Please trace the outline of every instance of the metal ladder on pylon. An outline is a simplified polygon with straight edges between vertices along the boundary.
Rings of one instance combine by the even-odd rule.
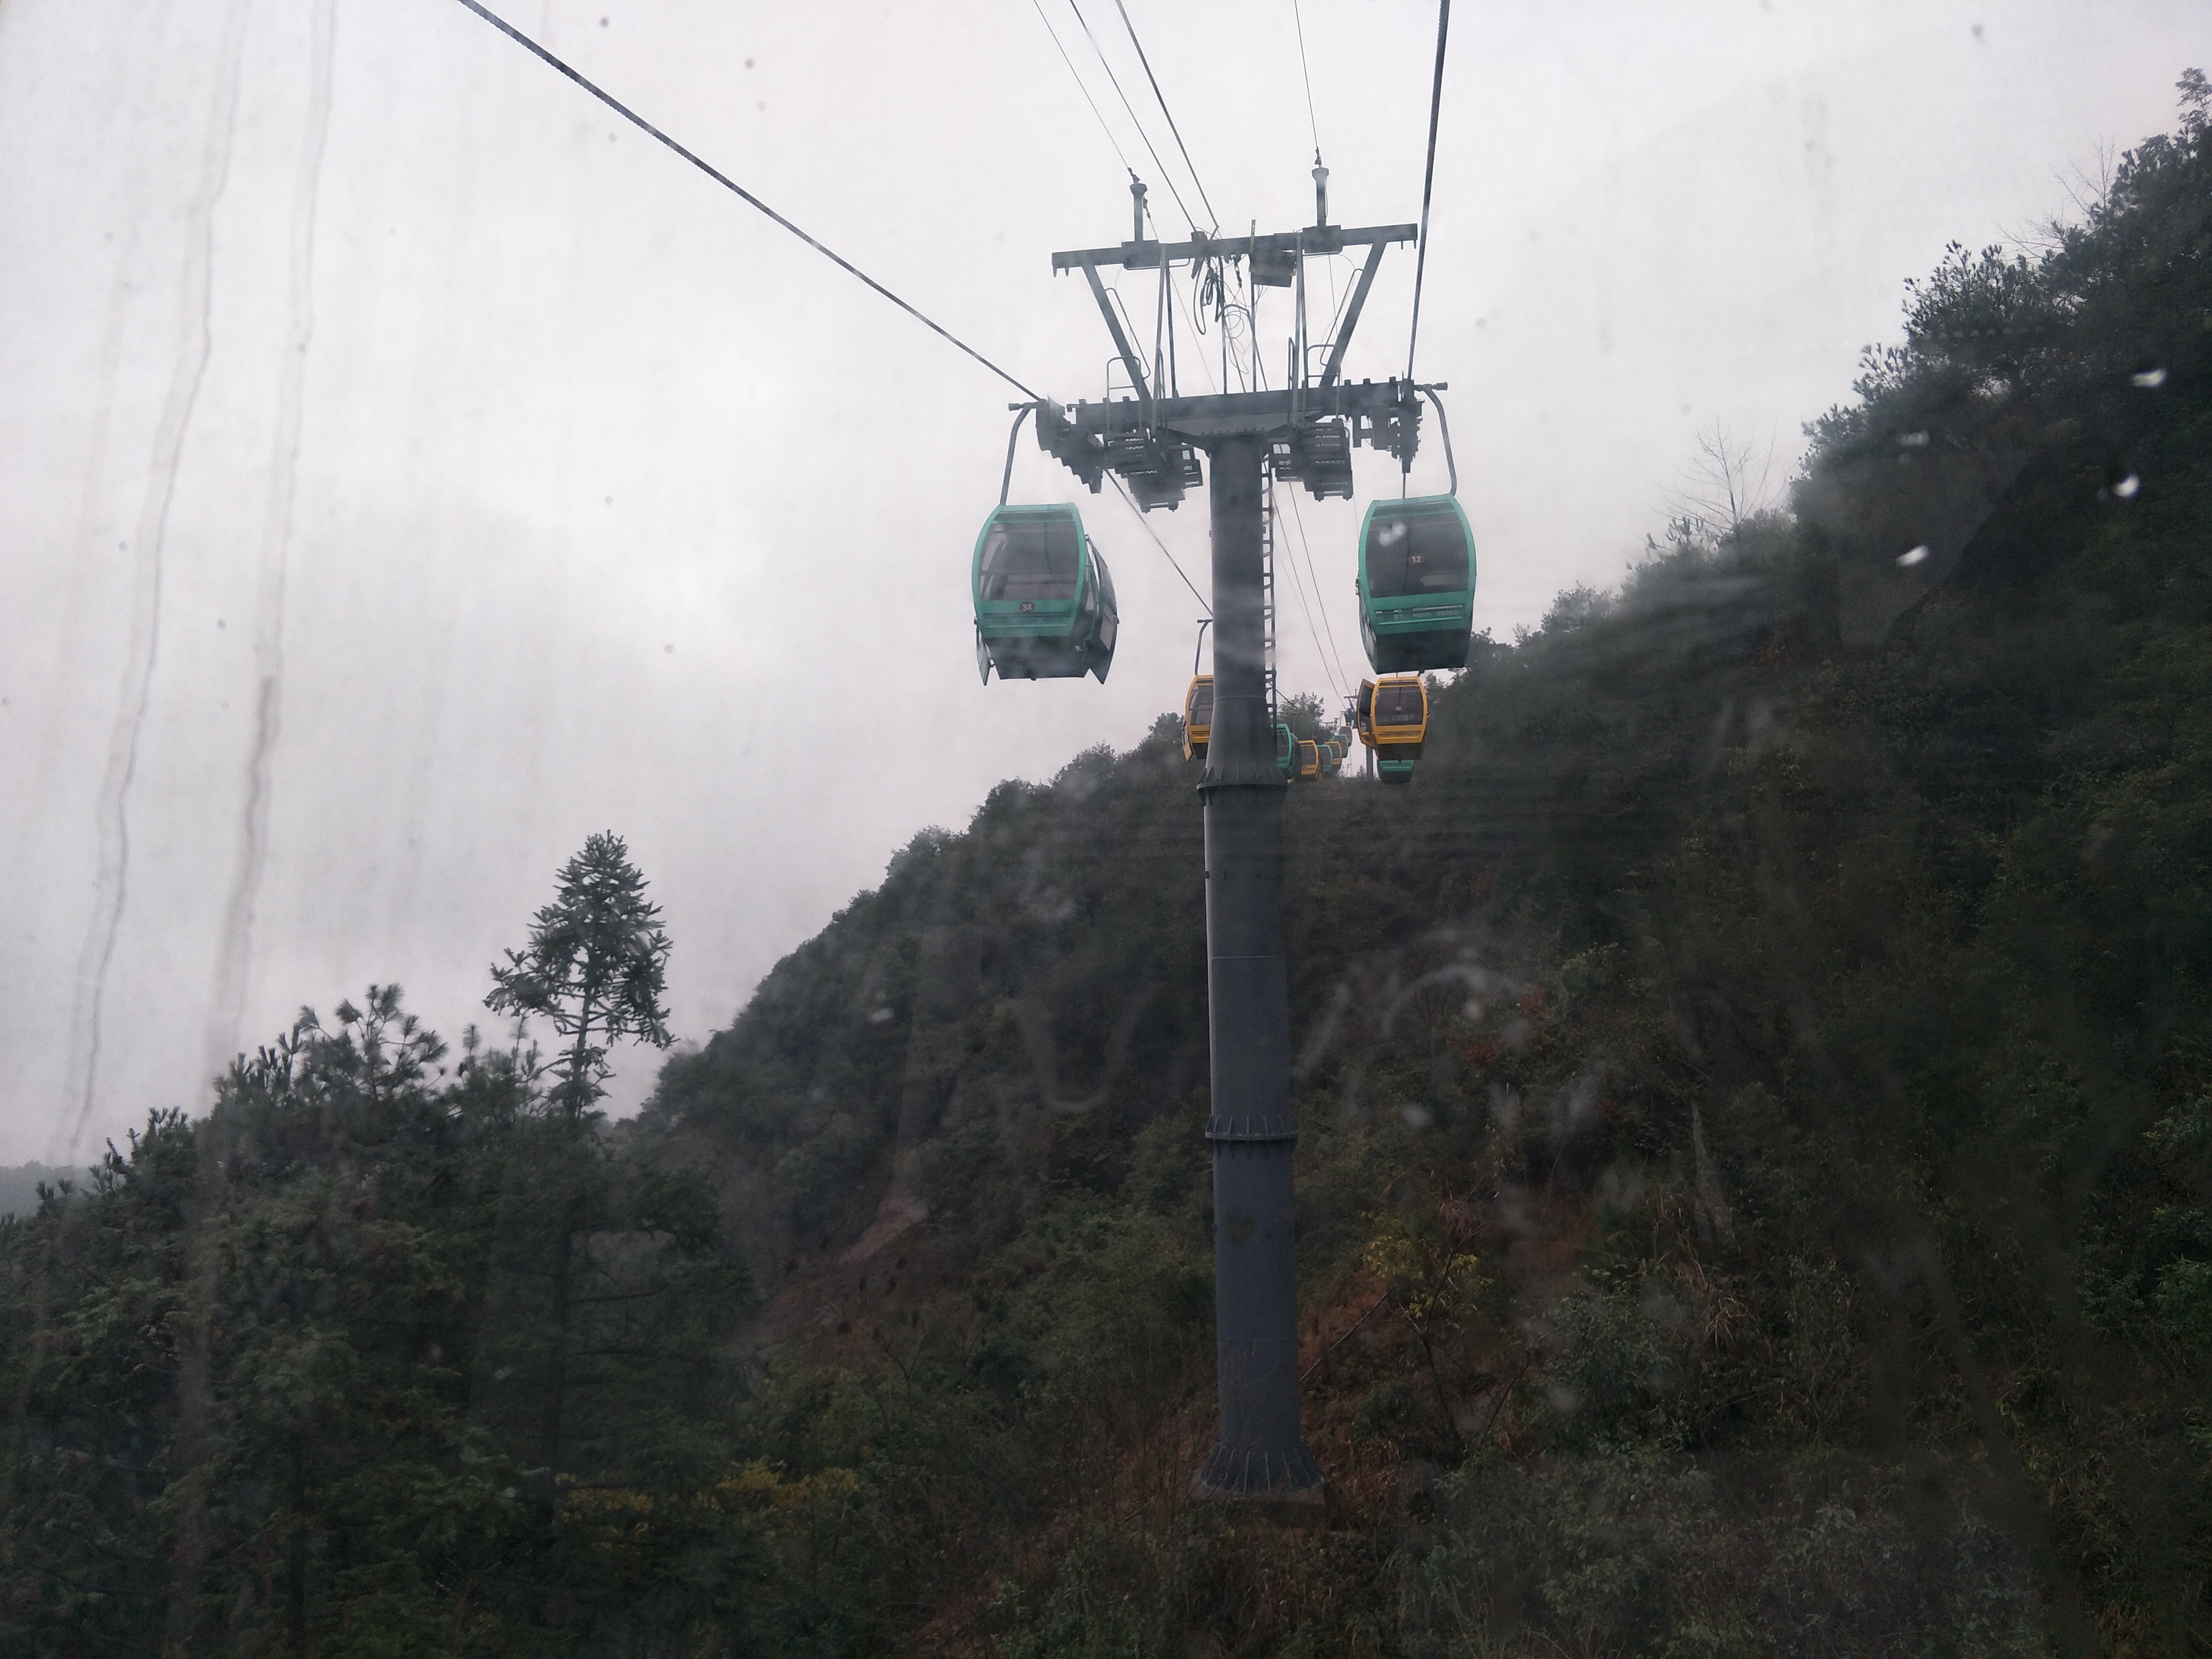
[[[1271,747],[1275,740],[1275,729],[1279,721],[1276,641],[1276,586],[1273,558],[1276,517],[1276,483],[1270,468],[1267,478],[1262,517],[1262,598],[1263,656],[1267,705],[1268,738]]]

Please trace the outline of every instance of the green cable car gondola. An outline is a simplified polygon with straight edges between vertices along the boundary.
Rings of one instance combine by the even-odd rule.
[[[1183,752],[1187,759],[1204,761],[1207,750],[1214,697],[1214,683],[1212,675],[1194,676],[1187,690],[1183,713],[1184,728]]]
[[[1383,782],[1408,783],[1424,746],[1428,714],[1427,687],[1418,674],[1407,674],[1361,682],[1355,702],[1359,739],[1376,754],[1377,773]]]
[[[1293,781],[1295,776],[1297,740],[1290,726],[1285,723],[1276,726],[1276,763],[1279,773],[1285,781]]]
[[[1471,528],[1455,496],[1444,495],[1376,501],[1368,508],[1360,535],[1358,590],[1362,639],[1370,663],[1379,674],[1465,667],[1471,637],[1476,568]]]
[[[994,666],[1002,678],[1074,678],[1091,672],[1103,684],[1111,665],[1118,629],[1118,614],[1110,574],[1073,504],[1002,505],[991,513],[975,543],[971,571],[979,672],[987,684]]]

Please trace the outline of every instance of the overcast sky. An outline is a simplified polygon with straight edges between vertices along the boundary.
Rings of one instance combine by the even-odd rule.
[[[1133,744],[1188,674],[1197,606],[1115,495],[1079,499],[1118,580],[1124,627],[1110,682],[978,686],[968,609],[969,550],[998,487],[1012,391],[449,0],[5,0],[0,40],[0,1160],[90,1156],[158,1105],[203,1106],[223,1058],[380,981],[456,1036],[565,859],[596,829],[623,833],[667,912],[674,1029],[701,1041],[923,825],[962,826],[996,780],[1048,777],[1085,746]],[[1897,337],[1902,283],[1960,242],[2007,241],[2063,210],[2102,152],[2171,125],[2178,72],[2204,59],[2202,3],[1460,3],[1450,38],[1419,372],[1449,382],[1462,495],[1480,546],[1480,627],[1534,622],[1563,586],[1615,581],[1712,423],[1796,454],[1799,424],[1846,398],[1862,346]],[[750,5],[715,0],[505,0],[502,15],[1018,377],[1065,401],[1102,394],[1109,344],[1081,284],[1051,276],[1048,253],[1127,235],[1123,151],[1148,179],[1160,224],[1183,232],[1169,179],[1206,221],[1110,3],[1084,11],[1170,171],[1155,166],[1065,0],[1043,7],[1114,129],[1103,134],[1031,0]],[[1436,19],[1432,4],[1305,0],[1310,118],[1291,3],[1127,3],[1222,226],[1288,230],[1310,221],[1315,125],[1340,223],[1416,218]],[[1349,544],[1363,502],[1300,503],[1318,594],[1284,590],[1284,684],[1332,695],[1359,662]],[[1393,254],[1351,354],[1354,378],[1403,372],[1413,260]],[[1203,585],[1204,495],[1150,525]],[[1015,498],[1069,499],[1073,483],[1024,441]],[[1362,493],[1395,490],[1393,464],[1359,451]],[[1289,326],[1279,297],[1259,317],[1271,366]],[[653,1066],[625,1058],[617,1093],[634,1103]],[[1443,487],[1433,433],[1413,485]]]

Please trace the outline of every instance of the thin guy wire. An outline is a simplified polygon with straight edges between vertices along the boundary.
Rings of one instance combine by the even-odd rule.
[[[1329,657],[1322,647],[1321,630],[1315,626],[1313,608],[1321,606],[1320,586],[1310,559],[1310,544],[1306,545],[1306,576],[1299,576],[1296,551],[1288,546],[1286,536],[1285,552],[1305,612],[1310,634],[1325,676],[1330,679],[1332,690],[1340,696],[1345,691],[1340,659],[1332,671]],[[1298,514],[1295,486],[1286,492],[1292,503],[1294,518]],[[1308,607],[1305,591],[1310,584],[1313,593],[1313,607]],[[1302,521],[1299,526],[1299,542],[1304,543]],[[1322,618],[1326,622],[1326,610],[1322,608]]]
[[[1158,536],[1129,494],[1117,474],[1109,471],[1104,476],[1110,479],[1127,507],[1189,590],[1205,609],[1209,618],[1212,614],[1210,605],[1199,591]]]
[[[1293,0],[1294,23],[1297,30],[1306,98],[1309,106],[1310,128],[1314,137],[1316,166],[1321,165],[1322,147],[1319,139],[1305,45],[1303,35],[1302,17],[1297,0]]]
[[[1218,228],[1218,221],[1172,116],[1121,0],[1115,0],[1116,6],[1150,82],[1189,173],[1212,221],[1208,234]]]
[[[1185,315],[1192,328],[1194,337],[1194,348],[1196,341],[1203,337],[1203,331],[1199,328],[1196,321],[1197,311],[1193,302],[1179,290],[1175,290],[1176,299],[1183,305]],[[1196,360],[1205,373],[1207,385],[1217,392],[1222,389],[1216,380],[1212,364],[1202,353],[1195,353]]]
[[[1124,168],[1134,178],[1134,169],[1130,167],[1114,135],[1079,74],[1075,70],[1073,62],[1046,15],[1040,0],[1032,0],[1032,4],[1081,92]]]
[[[1412,381],[1425,266],[1433,175],[1450,0],[1439,0],[1439,26],[1433,82],[1414,292],[1409,337],[1407,380]]]
[[[1323,625],[1328,634],[1331,655],[1335,659],[1338,680],[1340,686],[1348,686],[1352,678],[1344,669],[1341,656],[1334,638],[1333,628],[1325,603],[1320,601],[1321,588],[1312,560],[1310,538],[1304,529],[1301,512],[1294,490],[1291,496],[1294,520],[1321,611]]]
[[[618,101],[567,64],[474,0],[457,0],[459,3],[489,23],[644,132],[686,161],[949,343],[1030,398],[1038,399],[1041,395],[807,233],[721,172]]]
[[[1076,0],[1067,0],[1117,94],[1122,102],[1154,162],[1193,234],[1196,234],[1195,222],[1174,185],[1170,171],[1167,169],[1153,147],[1143,124],[1135,112],[1095,36],[1080,10]]]
[[[1289,556],[1285,561],[1291,569],[1294,587],[1300,599],[1302,611],[1307,623],[1310,637],[1315,646],[1317,659],[1325,676],[1330,679],[1332,691],[1341,697],[1343,689],[1340,677],[1331,671],[1328,659],[1322,649],[1321,634],[1315,623],[1313,611],[1307,597],[1305,579],[1299,574],[1296,557]]]

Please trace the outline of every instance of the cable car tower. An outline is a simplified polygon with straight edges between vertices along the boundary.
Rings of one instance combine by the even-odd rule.
[[[1406,380],[1346,382],[1344,356],[1389,246],[1418,239],[1414,223],[1347,228],[1328,222],[1325,168],[1316,166],[1316,222],[1292,232],[1224,238],[1200,234],[1173,244],[1146,237],[1140,185],[1133,239],[1118,246],[1054,252],[1054,272],[1079,272],[1098,307],[1130,392],[1097,402],[1035,402],[1037,441],[1096,493],[1110,471],[1145,510],[1176,507],[1201,481],[1197,453],[1204,452],[1210,512],[1214,672],[1200,793],[1203,800],[1212,1111],[1205,1129],[1213,1161],[1219,1416],[1218,1441],[1194,1484],[1206,1496],[1314,1501],[1323,1477],[1300,1438],[1291,1158],[1298,1130],[1291,1108],[1283,913],[1282,808],[1285,779],[1278,767],[1270,669],[1272,591],[1266,507],[1272,485],[1302,484],[1318,499],[1352,495],[1352,447],[1364,443],[1409,466],[1418,445],[1421,395],[1434,389]],[[1237,263],[1254,285],[1295,289],[1296,321],[1284,387],[1179,397],[1157,354],[1148,373],[1099,272],[1158,270],[1166,283],[1178,264],[1215,275]],[[1359,247],[1368,252],[1334,338],[1308,347],[1304,261]]]
[[[1411,380],[1426,243],[1416,267],[1407,379],[1346,383],[1343,357],[1389,245],[1423,240],[1433,176],[1450,0],[1441,0],[1421,224],[1347,228],[1331,225],[1316,136],[1316,222],[1302,230],[1240,238],[1195,232],[1182,243],[1147,238],[1140,182],[1131,241],[1053,255],[1054,273],[1080,270],[1111,336],[1130,395],[1063,408],[1016,378],[475,0],[459,3],[1024,395],[1040,445],[1097,493],[1110,471],[1144,510],[1175,507],[1203,481],[1209,489],[1215,671],[1202,701],[1196,663],[1185,707],[1187,744],[1202,750],[1209,1011],[1220,1420],[1218,1442],[1194,1484],[1206,1495],[1296,1500],[1316,1496],[1323,1478],[1300,1440],[1291,1158],[1297,1133],[1290,1100],[1287,992],[1282,921],[1282,789],[1272,675],[1273,606],[1272,502],[1275,486],[1303,483],[1317,499],[1352,495],[1352,447],[1367,443],[1409,469],[1418,447],[1421,398],[1449,388]],[[977,663],[983,678],[1107,678],[1119,629],[1111,578],[1073,506],[1030,507],[1007,502],[1017,419],[1000,497],[972,554]],[[1428,703],[1415,670],[1463,665],[1474,580],[1472,539],[1457,504],[1425,497],[1371,510],[1361,537],[1361,617],[1370,661],[1386,680],[1365,691],[1360,737],[1399,744],[1406,774],[1425,732]],[[1176,264],[1210,272],[1214,283],[1234,264],[1257,287],[1294,289],[1296,319],[1285,387],[1185,398],[1176,394],[1170,289]],[[1168,351],[1147,375],[1098,270],[1159,270]],[[1305,260],[1359,247],[1368,253],[1334,337],[1313,346],[1307,335]],[[1316,744],[1310,771],[1293,744],[1290,773],[1319,773]]]

